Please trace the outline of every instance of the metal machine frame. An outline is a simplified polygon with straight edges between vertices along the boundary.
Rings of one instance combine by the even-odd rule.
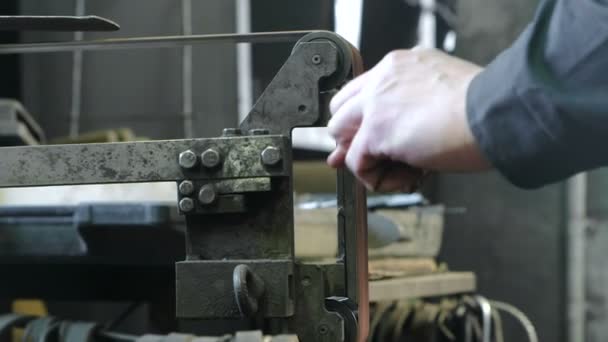
[[[297,42],[291,55],[238,129],[225,129],[221,137],[183,140],[98,144],[16,147],[0,148],[0,187],[18,187],[175,181],[177,185],[179,211],[186,216],[186,260],[176,263],[176,310],[178,319],[250,319],[270,334],[295,333],[301,341],[364,341],[368,330],[367,229],[365,190],[348,171],[338,171],[338,212],[339,256],[335,262],[320,264],[302,264],[294,256],[293,186],[291,132],[296,127],[324,126],[329,116],[328,104],[334,90],[362,71],[359,53],[340,37],[330,32],[314,32],[305,36]],[[123,47],[136,42],[102,43],[75,42],[69,49]],[[0,53],[20,52],[18,47],[0,46]],[[252,40],[272,38],[272,34],[253,36]],[[248,38],[239,36],[225,36],[235,41]],[[293,37],[288,35],[277,34],[278,38]],[[187,38],[180,38],[180,43],[188,43]]]

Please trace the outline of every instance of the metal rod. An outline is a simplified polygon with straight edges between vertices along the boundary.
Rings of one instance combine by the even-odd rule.
[[[568,336],[567,341],[571,342],[580,341],[585,341],[586,315],[586,284],[585,280],[586,260],[585,254],[586,250],[587,203],[587,175],[583,173],[573,177],[566,182],[567,228],[567,331]]]
[[[492,330],[492,310],[491,306],[489,302],[485,297],[481,296],[474,296],[475,299],[479,306],[481,314],[482,322],[482,342],[491,342]]]
[[[246,34],[221,34],[178,36],[167,36],[128,38],[105,39],[100,40],[44,43],[10,44],[0,44],[0,54],[17,54],[40,53],[67,52],[79,51],[110,50],[146,48],[173,48],[187,45],[217,42],[248,43],[255,43],[253,44],[266,43],[291,42],[296,41],[305,35],[317,31],[280,31],[276,32],[261,32]]]
[[[182,52],[182,104],[184,136],[186,138],[191,138],[194,136],[193,127],[193,56],[192,45],[184,45]],[[188,36],[192,35],[192,0],[182,0],[182,33],[184,36]]]
[[[238,100],[238,121],[240,122],[244,120],[253,106],[253,88],[252,55],[251,45],[245,44],[238,44],[236,48],[237,60]],[[236,0],[236,32],[239,34],[247,34],[251,33],[251,5],[250,0]]]
[[[73,54],[72,77],[72,90],[71,99],[70,122],[69,136],[73,138],[77,137],[79,133],[79,126],[81,113],[82,95],[83,56],[83,51],[74,51]],[[84,16],[86,4],[85,0],[75,0],[75,16]],[[74,41],[82,41],[84,38],[84,32],[74,32]]]
[[[433,48],[437,47],[436,35],[437,27],[437,20],[435,12],[437,0],[421,0],[420,4],[422,8],[422,11],[419,24],[419,45],[425,48]]]

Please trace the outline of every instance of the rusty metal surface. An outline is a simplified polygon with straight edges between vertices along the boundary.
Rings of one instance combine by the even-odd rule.
[[[339,238],[341,258],[329,264],[299,265],[294,257],[294,219],[291,129],[302,126],[325,126],[329,115],[328,104],[334,89],[344,84],[348,77],[361,73],[361,62],[357,52],[338,36],[326,32],[311,34],[302,39],[241,126],[241,134],[233,130],[222,138],[128,143],[16,148],[3,149],[0,161],[0,187],[75,184],[175,181],[178,189],[177,203],[185,219],[186,261],[176,263],[177,318],[204,319],[255,317],[258,324],[269,323],[269,333],[296,332],[303,342],[330,341],[360,342],[365,340],[368,328],[367,237],[365,191],[352,174],[344,170],[338,172]],[[193,36],[177,39],[126,40],[98,45],[75,43],[60,48],[116,48],[134,43],[146,46],[192,43],[198,40],[261,41],[292,38],[301,33],[275,34]]]
[[[241,265],[246,265],[262,279],[266,288],[259,302],[260,306],[259,310],[262,317],[288,317],[294,314],[294,298],[290,281],[293,277],[294,265],[291,260],[262,260],[186,261],[176,264],[176,304],[178,318],[200,318],[203,314],[206,319],[231,318],[241,318],[242,316],[236,301],[233,284],[233,275],[235,268]]]
[[[319,266],[319,265],[298,264],[296,270],[296,279],[299,280],[295,283],[296,313],[293,317],[289,319],[289,325],[290,331],[296,332],[301,341],[329,342],[344,341],[345,335],[343,320],[341,316],[337,313],[329,311],[323,304],[328,293],[332,293],[336,295],[344,295],[344,269],[343,265],[336,264]],[[316,285],[324,282],[332,285],[329,289]]]
[[[274,145],[288,148],[283,137],[273,136],[254,137],[223,138],[123,143],[43,146],[4,148],[0,160],[0,187],[13,187],[86,184],[179,181],[185,179],[196,180],[286,176],[289,169],[287,165],[280,165],[269,169],[261,163],[260,154],[267,145]],[[197,156],[212,145],[222,152],[224,162],[221,168],[208,170],[196,165],[191,169],[186,169],[178,165],[178,157],[183,151],[192,150]]]
[[[120,29],[119,25],[108,19],[96,16],[0,16],[0,31],[67,31],[71,32],[76,31],[116,31]]]
[[[334,73],[338,64],[338,51],[334,45],[326,43],[313,43],[300,46],[284,65],[257,102],[247,118],[239,125],[242,131],[259,128],[269,129],[274,134],[291,135],[291,130],[296,127],[321,125],[320,90],[320,80]],[[323,63],[314,64],[312,59],[316,56],[322,59]]]

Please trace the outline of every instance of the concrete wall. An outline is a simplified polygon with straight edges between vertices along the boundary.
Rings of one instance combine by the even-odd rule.
[[[182,136],[183,128],[181,116],[181,49],[154,49],[144,50],[91,52],[85,53],[84,68],[83,111],[81,125],[82,131],[128,126],[134,129],[137,134],[155,138],[178,138]],[[223,127],[233,127],[237,120],[235,48],[230,44],[197,45],[194,49],[194,136],[219,136]],[[23,93],[26,106],[38,117],[50,136],[68,135],[69,129],[69,117],[71,93],[71,53],[33,55],[25,56],[23,66]],[[119,33],[101,34],[87,34],[85,38],[163,35],[181,34],[181,1],[161,0],[92,0],[87,3],[87,14],[97,14],[117,21],[123,27]],[[234,1],[218,0],[193,1],[193,29],[195,33],[235,32]],[[74,14],[74,0],[59,0],[49,1],[25,0],[21,2],[22,13],[39,14]],[[72,40],[72,34],[49,34],[31,33],[24,36],[27,41],[40,41]]]
[[[475,271],[479,277],[479,285],[481,293],[491,298],[513,303],[527,313],[538,328],[540,341],[564,342],[565,275],[564,224],[564,185],[558,184],[535,191],[524,191],[515,188],[496,173],[469,176],[459,175],[446,175],[439,178],[437,186],[436,199],[450,207],[467,207],[467,214],[447,216],[442,256],[452,268]],[[488,63],[517,37],[531,18],[538,1],[520,0],[460,0],[458,13],[459,18],[457,55],[481,64]],[[506,327],[506,341],[526,341],[522,328],[507,318]]]

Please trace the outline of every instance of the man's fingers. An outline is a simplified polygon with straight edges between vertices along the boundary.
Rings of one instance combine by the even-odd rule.
[[[346,84],[332,99],[330,106],[330,111],[334,114],[351,98],[358,95],[362,88],[366,83],[369,77],[369,73],[365,73]]]
[[[336,168],[340,168],[345,166],[345,158],[348,150],[348,146],[345,146],[341,144],[339,144],[335,150],[331,153],[327,159],[327,162],[331,167]]]
[[[351,141],[358,130],[362,121],[363,113],[362,96],[356,96],[351,98],[341,106],[328,123],[329,134],[336,139],[339,144],[344,140]]]
[[[380,170],[379,175],[374,191],[381,192],[410,192],[414,189],[420,178],[420,174],[415,172],[408,166],[404,164],[392,162],[387,162],[377,166]]]
[[[368,189],[373,189],[377,178],[375,165],[376,167],[378,160],[370,155],[368,149],[368,133],[364,130],[359,130],[355,135],[345,157],[345,163],[346,165]]]

